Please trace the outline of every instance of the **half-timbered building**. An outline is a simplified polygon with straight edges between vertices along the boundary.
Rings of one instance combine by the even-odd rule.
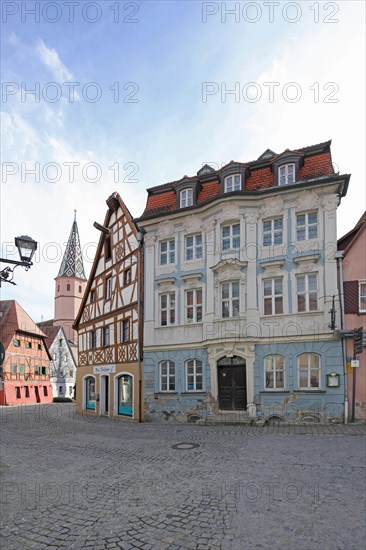
[[[142,416],[141,404],[142,384],[142,340],[143,296],[142,292],[143,264],[142,236],[118,193],[114,193],[106,200],[108,208],[103,225],[94,224],[101,232],[96,254],[83,299],[74,326],[78,333],[78,365],[76,391],[78,412],[109,416],[119,418],[125,417],[140,420]]]
[[[50,381],[50,355],[46,343],[46,335],[33,321],[17,301],[13,300],[0,301],[0,341],[4,344],[5,354],[5,360],[2,366],[3,372],[3,380],[0,392],[0,405],[24,405],[42,403],[51,403],[53,399],[52,388]]]

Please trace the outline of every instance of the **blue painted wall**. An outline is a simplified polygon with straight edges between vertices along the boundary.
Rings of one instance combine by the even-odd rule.
[[[144,352],[144,380],[145,410],[146,420],[176,420],[187,421],[191,415],[202,417],[207,414],[207,395],[210,390],[210,373],[207,350],[205,349],[170,349],[172,350],[161,352]],[[203,369],[203,392],[186,392],[186,371],[185,362],[190,359],[196,359],[202,361]],[[160,362],[165,360],[174,361],[176,369],[176,392],[159,392],[159,366]]]
[[[318,341],[314,342],[305,342],[265,345],[257,345],[254,372],[255,403],[257,404],[257,415],[263,417],[277,416],[289,421],[294,421],[312,417],[322,421],[327,421],[331,419],[342,420],[344,409],[344,385],[342,352],[341,343],[337,341]],[[299,390],[298,381],[298,356],[303,353],[316,353],[320,355],[321,365],[320,390]],[[284,356],[285,366],[285,391],[271,391],[265,390],[264,358],[273,354],[278,354]],[[326,387],[326,374],[336,373],[340,375],[340,386],[336,388]]]

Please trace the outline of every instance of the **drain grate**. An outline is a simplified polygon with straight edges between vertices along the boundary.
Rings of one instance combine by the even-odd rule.
[[[189,450],[200,447],[201,446],[197,443],[193,443],[183,442],[173,445],[172,444],[172,448],[176,450]]]

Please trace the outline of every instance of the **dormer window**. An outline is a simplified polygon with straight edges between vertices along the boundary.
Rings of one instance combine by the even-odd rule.
[[[225,189],[225,193],[242,190],[241,189],[241,174],[232,174],[234,175],[227,176],[224,181]]]
[[[289,185],[295,182],[295,164],[293,163],[289,163],[291,164],[286,164],[279,167],[279,185],[283,186],[284,185]]]
[[[180,207],[183,208],[188,207],[193,205],[193,191],[192,187],[187,189],[183,189],[180,193]]]

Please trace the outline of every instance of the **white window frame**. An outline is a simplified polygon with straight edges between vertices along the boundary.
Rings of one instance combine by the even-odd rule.
[[[302,274],[296,275],[296,298],[297,312],[299,313],[310,312],[314,312],[319,311],[319,280],[318,273],[308,273],[306,274]],[[310,309],[309,306],[310,301],[309,298],[311,294],[316,294],[317,305],[316,309]],[[309,290],[309,278],[316,276],[316,290]],[[305,310],[299,310],[299,304],[298,297],[302,294],[305,298]],[[305,286],[304,290],[299,292],[298,287],[299,279],[304,277],[305,281]]]
[[[271,278],[267,278],[263,279],[263,315],[267,316],[274,315],[280,315],[284,313],[284,304],[283,281],[283,277],[273,277]],[[265,295],[265,281],[271,281],[271,294]],[[276,312],[276,299],[281,298],[282,310],[281,312]],[[266,300],[271,300],[271,313],[266,313],[265,304]],[[281,280],[281,293],[276,294],[276,290],[275,286],[277,280]]]
[[[298,371],[298,390],[317,390],[321,389],[321,356],[317,353],[303,353],[298,356],[298,365],[297,363]],[[300,371],[307,371],[307,387],[300,386]],[[317,371],[318,375],[318,386],[311,386],[311,371]],[[306,368],[300,368],[301,357],[307,356],[307,364]],[[318,357],[318,367],[313,367],[311,364],[311,360],[313,356]]]
[[[285,391],[285,361],[284,356],[278,354],[275,354],[264,357],[264,387],[265,391]],[[267,372],[273,372],[273,387],[267,386]],[[283,381],[283,385],[277,387],[277,373],[279,373],[282,372]],[[272,364],[271,365],[272,369],[268,369],[268,363]],[[277,364],[282,361],[282,368]]]
[[[221,227],[221,248],[223,253],[240,250],[241,238],[241,234],[240,222],[234,222],[229,224],[223,224]],[[226,228],[230,228],[229,235],[224,237],[224,231]],[[234,234],[234,229],[239,225],[239,235]],[[224,249],[224,241],[226,241],[229,240],[229,247]],[[239,239],[239,245],[234,247],[234,239]]]
[[[96,349],[97,345],[97,337],[96,330],[94,329],[90,331],[89,332],[89,350],[91,350]]]
[[[102,345],[103,347],[111,345],[110,344],[110,326],[108,325],[102,327]]]
[[[167,293],[161,293],[159,296],[159,316],[160,326],[164,327],[167,326],[171,326],[176,324],[176,297],[175,292],[169,292]],[[167,314],[167,323],[165,324],[162,323],[162,314],[165,310]],[[167,307],[162,308],[162,300],[165,295],[167,298]],[[172,316],[172,312],[174,312],[174,322],[171,321]],[[172,304],[172,299],[173,301],[173,307]]]
[[[187,188],[180,191],[180,208],[184,208],[186,207],[193,206],[193,189],[191,188]]]
[[[287,163],[289,164],[284,164],[278,167],[278,183],[280,186],[293,184],[296,180],[295,175],[295,163]],[[293,176],[293,180],[289,182],[290,176]]]
[[[221,283],[220,289],[220,315],[222,319],[236,318],[240,316],[240,281],[228,281]],[[223,312],[224,302],[228,302],[229,315],[224,317]],[[224,299],[223,296],[223,292],[224,286],[229,286],[229,297]],[[233,301],[238,302],[237,315],[233,315]],[[233,297],[233,284],[238,285],[238,296]]]
[[[262,221],[262,242],[264,247],[270,246],[283,245],[283,216],[277,216],[272,218],[266,219]],[[281,220],[281,229],[275,228],[275,221],[279,221],[277,220]],[[270,230],[265,230],[265,223],[270,223],[271,225]],[[280,234],[280,242],[275,242],[275,238]],[[265,237],[270,236],[270,243],[265,242]]]
[[[164,240],[159,242],[159,265],[163,266],[168,265],[175,264],[176,253],[175,240],[176,239],[167,239],[169,240]],[[162,252],[162,247],[165,243],[167,246],[167,250],[163,251]],[[163,264],[162,258],[166,256],[166,260]]]
[[[185,317],[186,323],[201,323],[203,320],[203,291],[201,287],[196,289],[190,289],[185,291]],[[193,297],[193,301],[192,305],[188,305],[188,293],[192,293]],[[192,309],[193,318],[192,316],[191,320],[188,315],[188,310]],[[197,298],[197,293],[201,293],[201,301],[199,304]],[[199,308],[201,311],[201,318],[202,319],[198,320],[198,314]]]
[[[201,260],[203,259],[203,242],[202,233],[196,233],[198,234],[189,235],[185,236],[185,261],[190,262],[190,261]],[[192,250],[192,258],[187,259],[187,254],[188,250]],[[193,244],[190,246],[188,246],[188,239],[193,239]],[[197,239],[200,238],[200,242],[197,243]]]
[[[130,339],[130,319],[128,318],[126,318],[121,320],[120,331],[120,339],[121,343],[124,343],[129,341]],[[124,329],[125,325],[127,328],[127,339],[124,338]]]
[[[303,241],[317,239],[319,236],[319,216],[317,210],[311,210],[313,211],[301,212],[296,213],[296,241]],[[316,214],[316,222],[309,223],[309,216],[315,214]],[[303,225],[299,225],[298,222],[300,216],[305,216],[305,222]],[[299,239],[299,231],[304,229],[304,236]],[[314,229],[314,226],[316,229],[316,235],[310,235],[310,231]]]
[[[176,392],[176,366],[174,362],[169,360],[164,360],[159,363],[159,391],[165,393]],[[169,389],[171,378],[174,382],[174,389]],[[167,374],[162,374],[162,370],[163,366],[166,366]],[[166,379],[166,389],[163,389],[163,379]]]
[[[232,174],[225,177],[224,182],[224,189],[225,193],[228,193],[241,190],[241,174],[235,173],[237,174]]]
[[[185,362],[186,386],[186,392],[203,392],[204,390],[203,365],[203,361],[196,359],[190,359]],[[198,379],[200,377],[200,383],[201,387],[197,389]],[[192,368],[192,372],[190,374],[188,371],[189,368]],[[192,383],[189,383],[189,378],[192,378]],[[191,388],[190,390],[190,386],[194,386]]]
[[[365,313],[366,311],[366,280],[360,280],[358,285],[359,305],[359,312],[361,313]],[[365,302],[365,306],[363,307],[361,307],[362,301],[362,297],[364,298]]]
[[[112,276],[108,276],[106,279],[106,294],[105,299],[107,300],[111,299],[112,293]]]

